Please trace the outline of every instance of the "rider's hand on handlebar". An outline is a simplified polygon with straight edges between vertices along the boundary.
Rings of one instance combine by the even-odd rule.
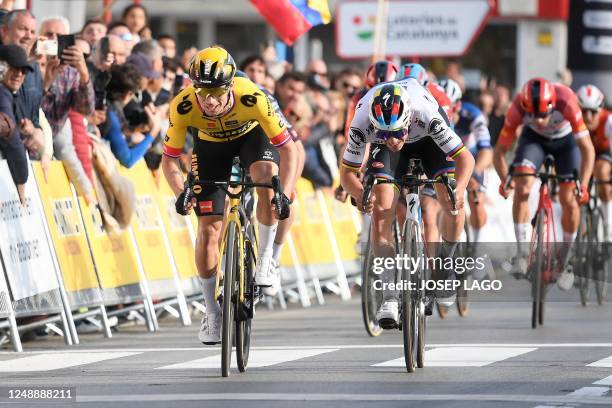
[[[506,188],[504,184],[506,184],[504,182],[500,183],[499,190],[498,190],[500,195],[505,199],[507,199],[510,195],[510,194],[514,187],[514,183],[512,180],[507,188]]]
[[[187,204],[187,208],[184,207],[185,197],[185,192],[183,191],[177,198],[175,204],[175,208],[177,213],[184,216],[190,214],[193,207],[195,203],[195,198],[192,198]]]
[[[373,194],[371,194],[370,197],[366,203],[362,203],[362,197],[360,197],[356,199],[357,203],[357,207],[361,212],[368,213],[368,214],[372,212],[374,204],[375,198]]]
[[[579,205],[584,205],[588,204],[590,197],[590,195],[588,191],[587,185],[583,184],[581,186],[580,193],[577,198],[578,198]]]
[[[334,191],[334,195],[335,199],[341,202],[346,202],[348,195],[348,193],[343,189],[342,185],[339,185]]]

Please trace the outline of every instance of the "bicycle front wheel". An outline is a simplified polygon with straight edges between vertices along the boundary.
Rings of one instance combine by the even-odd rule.
[[[575,242],[576,252],[573,262],[575,275],[577,275],[580,298],[582,306],[587,306],[589,298],[590,289],[589,284],[592,274],[592,263],[587,250],[591,247],[590,240],[591,235],[592,237],[591,218],[588,213],[588,209],[583,206],[580,211],[580,220]]]
[[[532,254],[531,277],[532,301],[532,328],[537,328],[538,322],[543,320],[541,308],[542,306],[542,288],[543,284],[542,279],[544,264],[544,248],[545,242],[544,238],[546,225],[544,224],[546,215],[545,211],[542,209],[537,213],[536,226],[536,241],[535,254]]]
[[[420,313],[421,303],[424,299],[420,296],[421,286],[419,270],[413,271],[403,267],[402,272],[402,282],[404,286],[401,291],[401,313],[405,363],[407,371],[411,373],[415,371],[417,366],[423,367],[424,341],[424,321],[421,322],[419,316],[424,320],[424,313]],[[418,259],[420,253],[417,232],[417,225],[413,222],[407,222],[405,227],[404,236],[404,255],[414,259]]]
[[[374,255],[371,230],[368,237],[367,245],[365,249],[362,267],[362,277],[361,296],[362,316],[365,329],[369,336],[376,337],[380,335],[383,330],[380,326],[376,318],[377,311],[382,302],[382,291],[378,290],[374,290],[374,282],[378,277],[372,272],[372,266]]]
[[[222,354],[221,371],[223,377],[228,377],[230,374],[231,356],[234,337],[234,312],[237,295],[237,276],[239,272],[236,267],[236,263],[239,256],[239,242],[237,241],[238,227],[235,223],[230,221],[227,226],[225,244],[225,260],[224,283],[223,309],[222,328]]]
[[[243,255],[244,263],[244,271],[240,284],[244,292],[244,298],[242,302],[237,302],[239,308],[242,308],[241,318],[236,324],[236,352],[238,368],[240,372],[245,372],[247,368],[250,348],[251,325],[254,312],[255,303],[254,290],[255,290],[253,277],[255,268],[255,253],[250,240],[246,239],[244,243],[244,251]]]
[[[588,257],[593,264],[593,275],[595,283],[595,288],[598,304],[602,305],[605,300],[607,289],[607,282],[608,270],[610,263],[610,244],[606,241],[608,234],[608,227],[600,207],[594,211],[592,224],[593,228],[593,238],[590,245],[592,256]]]

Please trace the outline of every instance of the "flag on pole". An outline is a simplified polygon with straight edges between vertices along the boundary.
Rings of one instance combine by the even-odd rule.
[[[331,16],[327,0],[250,0],[255,7],[268,23],[273,27],[277,34],[286,44],[291,45],[295,42],[295,40],[314,26],[322,24],[328,24],[331,20]]]

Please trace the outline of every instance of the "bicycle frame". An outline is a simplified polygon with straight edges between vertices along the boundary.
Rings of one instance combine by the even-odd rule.
[[[542,182],[539,191],[539,197],[537,209],[532,220],[532,225],[535,226],[537,221],[537,217],[541,210],[544,210],[545,217],[544,222],[546,229],[546,252],[549,256],[546,257],[546,270],[552,270],[552,261],[554,257],[549,255],[556,253],[551,250],[556,250],[556,228],[554,220],[554,211],[552,201],[552,199],[549,194],[548,175],[542,175],[541,180]],[[537,240],[535,227],[532,232],[530,247],[530,255],[528,263],[532,262],[532,257],[535,252],[535,247]]]

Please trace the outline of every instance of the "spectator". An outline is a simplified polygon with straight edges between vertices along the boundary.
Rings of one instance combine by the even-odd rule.
[[[17,188],[21,203],[25,205],[25,186],[28,176],[28,166],[26,152],[16,122],[13,106],[13,96],[21,87],[25,78],[25,73],[33,70],[27,60],[27,56],[23,49],[16,45],[1,45],[0,50],[0,61],[4,61],[2,68],[2,83],[0,87],[0,154],[6,159],[14,182]]]
[[[508,110],[510,103],[510,89],[506,85],[498,84],[494,91],[494,106],[489,118],[489,122],[488,126],[491,137],[491,144],[494,146],[502,129],[504,124],[506,111]]]
[[[272,94],[274,94],[276,90],[276,82],[272,76],[268,75],[266,75],[262,83],[262,85],[266,90]]]
[[[479,102],[478,104],[480,109],[487,120],[487,125],[489,122],[489,118],[493,110],[495,101],[493,94],[489,91],[485,91],[480,94]]]
[[[178,75],[179,67],[179,63],[174,59],[169,58],[164,56],[162,60],[163,66],[163,76],[162,89],[163,89],[169,92],[171,98],[178,93],[179,89],[175,89],[176,80]]]
[[[125,23],[121,22],[116,22],[111,24],[108,28],[108,33],[116,36],[120,38],[124,43],[126,49],[126,53],[129,54],[134,46],[140,39],[132,34],[129,28]]]
[[[151,134],[158,134],[160,127],[160,119],[151,106],[146,106],[141,110],[136,112],[140,123],[134,122],[129,123],[129,116],[135,112],[124,113],[124,109],[133,99],[135,95],[140,89],[141,75],[133,64],[126,64],[122,66],[113,66],[111,70],[112,79],[107,89],[109,98],[111,102],[107,112],[108,130],[101,136],[109,141],[112,152],[122,165],[129,168],[142,158],[151,145],[154,139]]]
[[[362,75],[357,71],[351,68],[349,68],[340,72],[336,77],[334,81],[334,85],[333,89],[337,91],[341,92],[347,103],[351,99],[356,92],[363,87]]]
[[[181,56],[180,60],[181,66],[184,72],[188,72],[189,66],[191,61],[196,54],[197,54],[198,50],[197,48],[192,46],[184,50]]]
[[[119,65],[123,65],[127,60],[129,53],[128,47],[127,43],[117,36],[112,34],[108,35],[109,41],[109,54],[112,54],[114,57],[114,64]]]
[[[58,57],[48,58],[43,84],[44,93],[41,106],[48,120],[52,130],[55,156],[62,161],[70,180],[75,186],[78,193],[83,196],[88,203],[94,202],[94,194],[93,187],[77,155],[73,141],[73,136],[68,114],[72,110],[86,116],[90,115],[94,110],[95,100],[93,87],[85,57],[77,44],[65,49],[62,55],[63,63]],[[41,22],[40,33],[50,39],[56,39],[60,35],[67,35],[70,31],[69,22],[63,17],[47,17]]]
[[[91,19],[86,22],[82,29],[80,33],[80,37],[89,43],[90,46],[93,46],[97,41],[106,36],[108,30],[106,26],[103,21],[96,19]]]
[[[42,161],[43,170],[46,171],[53,154],[53,144],[51,132],[45,132],[40,123],[44,121],[44,114],[41,114],[40,108],[42,97],[42,73],[39,65],[33,58],[29,63],[32,70],[27,72],[23,84],[15,96],[14,105],[15,118],[21,131],[21,136],[30,154],[31,159]],[[36,22],[33,15],[28,10],[15,10],[5,15],[0,31],[4,44],[20,46],[25,51],[26,55],[31,55],[36,38],[35,28]]]
[[[146,9],[142,5],[133,4],[126,7],[122,14],[122,21],[129,29],[132,35],[136,39],[136,43],[140,41],[140,35],[141,31],[147,27],[148,23],[148,18]]]
[[[265,80],[267,74],[267,70],[265,62],[262,57],[258,56],[248,56],[242,63],[239,68],[242,71],[247,74],[247,75],[252,81],[258,85],[262,85]]]
[[[331,85],[330,80],[328,75],[327,64],[323,60],[319,59],[315,59],[310,61],[307,67],[307,72],[311,80],[326,89],[329,89]]]
[[[156,40],[148,40],[146,41],[142,41],[135,45],[132,50],[132,54],[136,54],[139,53],[144,55],[151,60],[154,71],[161,75],[163,67],[163,63],[162,59],[163,55],[163,51]]]
[[[163,50],[165,56],[172,59],[176,58],[176,40],[172,36],[165,34],[158,36],[157,41],[160,46]]]
[[[0,10],[4,11],[9,12],[13,10],[15,0],[2,0],[0,3]]]

